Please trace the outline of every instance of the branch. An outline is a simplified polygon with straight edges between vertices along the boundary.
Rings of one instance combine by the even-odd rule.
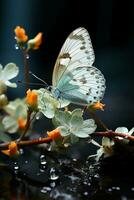
[[[48,143],[52,141],[52,138],[50,137],[44,137],[46,138],[41,138],[29,140],[20,141],[16,141],[17,144],[19,148],[21,147],[35,145],[39,144]],[[8,144],[9,146],[10,142],[6,143],[4,143],[0,144],[0,150],[7,149],[8,149]]]
[[[31,122],[35,116],[36,114],[34,116],[30,121],[32,111],[28,109],[27,114],[27,118],[26,125],[24,131],[21,135],[19,139],[18,138],[18,142],[22,140],[25,136],[30,126]]]
[[[24,72],[26,87],[25,88],[26,92],[29,88],[29,71],[28,58],[27,59],[28,54],[27,49],[22,49],[24,62]]]
[[[130,135],[127,133],[117,133],[111,130],[103,132],[96,132],[91,135],[93,135],[105,137],[113,138],[114,137],[118,137],[116,136],[121,137],[123,138],[126,139],[133,141],[134,141],[134,136]]]

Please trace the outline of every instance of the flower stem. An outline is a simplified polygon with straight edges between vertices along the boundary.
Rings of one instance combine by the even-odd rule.
[[[109,130],[105,123],[96,115],[94,111],[93,111],[89,108],[87,109],[89,113],[93,118],[97,124],[101,126],[104,130],[109,131]]]
[[[29,69],[28,58],[27,60],[28,53],[27,49],[22,49],[24,62],[24,74],[26,86],[25,85],[25,90],[26,92],[29,88]]]
[[[21,135],[17,141],[21,141],[25,136],[30,126],[30,125],[36,114],[36,112],[32,119],[31,118],[32,111],[30,110],[28,110],[27,113],[27,118],[26,125],[24,131]]]

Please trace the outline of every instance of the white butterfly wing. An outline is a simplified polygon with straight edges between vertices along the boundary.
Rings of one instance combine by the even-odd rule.
[[[52,82],[54,87],[55,87],[60,91],[61,99],[61,104],[64,99],[76,104],[85,105],[99,101],[102,99],[105,91],[105,80],[103,74],[96,68],[92,66],[94,62],[95,58],[93,49],[89,34],[85,28],[78,28],[71,33],[66,40],[60,52],[55,65],[53,73],[53,77]]]
[[[73,31],[67,38],[60,52],[55,65],[53,73],[52,82],[53,86],[56,86],[57,84],[60,80],[63,75],[65,75],[67,69],[69,71],[76,68],[81,64],[81,65],[83,64],[91,66],[94,63],[95,57],[91,41],[88,31],[85,28],[81,27]]]
[[[92,66],[92,67],[84,65],[82,66],[80,66],[75,69],[71,71],[70,71],[63,76],[62,77],[57,87],[60,88],[61,94],[62,97],[68,100],[73,103],[83,105],[91,104],[101,100],[103,98],[105,90],[105,79],[101,71],[96,68]]]

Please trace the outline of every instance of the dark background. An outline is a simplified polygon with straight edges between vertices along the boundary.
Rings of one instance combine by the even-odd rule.
[[[23,26],[30,38],[34,37],[40,31],[44,33],[43,43],[40,49],[31,53],[29,61],[31,71],[46,81],[51,85],[51,80],[53,68],[55,61],[60,49],[69,33],[79,26],[83,26],[89,31],[95,52],[96,57],[95,66],[99,68],[102,71],[106,78],[107,83],[106,84],[107,88],[103,101],[106,105],[105,112],[99,113],[103,121],[105,121],[109,128],[114,129],[119,126],[127,126],[130,130],[134,125],[133,115],[134,111],[134,81],[133,77],[134,71],[134,7],[134,1],[128,0],[129,1],[111,0],[91,0],[87,1],[83,0],[43,0],[0,0],[0,63],[4,65],[9,62],[15,62],[20,68],[21,73],[16,80],[20,79],[23,80],[23,59],[20,51],[15,50],[14,29],[17,25]],[[21,84],[17,90],[20,97],[24,96],[24,88]],[[10,89],[10,96],[13,97],[16,93],[16,89]],[[32,82],[36,80],[31,77]]]

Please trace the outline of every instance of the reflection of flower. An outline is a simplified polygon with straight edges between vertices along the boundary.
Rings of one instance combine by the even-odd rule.
[[[54,130],[49,132],[47,132],[48,136],[49,137],[53,140],[55,140],[55,139],[60,137],[61,135],[59,130],[57,129]]]
[[[25,29],[19,26],[17,26],[14,30],[16,37],[15,37],[18,43],[21,42],[26,42],[28,39],[28,37],[25,32]]]
[[[4,109],[8,114],[8,116],[5,116],[2,121],[3,124],[6,131],[10,133],[14,133],[18,131],[20,129],[25,128],[25,125],[27,117],[27,107],[24,102],[24,101],[20,99],[16,99],[15,101],[11,101],[8,105],[4,107]]]
[[[105,104],[103,104],[98,101],[99,102],[97,102],[90,106],[92,109],[96,110],[100,110],[104,111],[104,108]]]
[[[8,149],[6,150],[2,150],[2,153],[6,154],[4,155],[12,156],[20,154],[19,153],[18,148],[16,142],[12,142],[8,145]]]
[[[81,109],[76,109],[72,112],[66,111],[58,111],[56,112],[54,120],[53,120],[55,125],[57,126],[61,133],[61,136],[66,137],[70,136],[72,141],[73,142],[74,142],[80,138],[85,138],[89,137],[89,135],[95,131],[96,127],[96,125],[93,119],[90,119],[84,120],[82,116],[83,113]]]
[[[39,33],[32,39],[28,41],[28,49],[34,49],[34,50],[38,49],[42,42],[42,33],[41,32]]]
[[[31,106],[36,106],[37,102],[38,96],[37,92],[33,91],[31,91],[30,88],[27,92],[26,101],[27,104]]]
[[[17,68],[16,64],[12,63],[7,64],[3,69],[2,65],[0,65],[0,90],[2,90],[1,87],[2,87],[1,85],[12,87],[17,87],[16,83],[12,83],[8,80],[12,79],[18,75],[19,71],[18,66]],[[1,91],[0,91],[1,94],[3,92]]]
[[[112,140],[107,137],[103,137],[102,140],[102,145],[101,145],[95,141],[94,140],[90,141],[95,145],[99,147],[101,147],[97,150],[97,154],[89,156],[89,158],[95,156],[96,158],[97,163],[102,156],[103,155],[105,156],[103,157],[108,157],[113,155],[114,151],[113,148],[114,144],[115,144],[113,140]]]

